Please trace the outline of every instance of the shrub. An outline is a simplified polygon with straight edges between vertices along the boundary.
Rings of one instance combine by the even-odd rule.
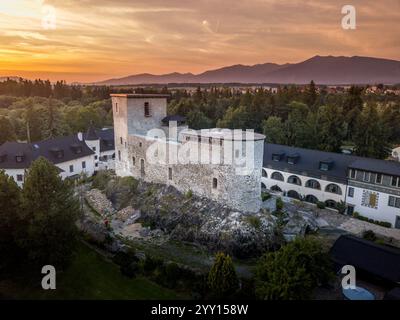
[[[157,269],[158,267],[163,266],[163,261],[161,258],[153,257],[146,255],[146,258],[142,261],[142,265],[143,271],[145,274],[149,275]]]
[[[276,200],[276,209],[277,211],[281,211],[283,209],[284,205],[283,201],[279,196]]]
[[[261,227],[261,221],[259,217],[253,216],[247,216],[245,219],[247,223],[251,225],[253,228],[258,229]]]
[[[123,275],[128,277],[131,278],[135,276],[138,273],[139,269],[138,259],[135,254],[135,250],[131,249],[130,250],[126,252],[122,251],[117,252],[112,259],[114,263],[120,266],[120,271]]]
[[[112,175],[111,172],[107,171],[99,171],[93,176],[92,181],[92,186],[97,189],[101,190],[105,190],[109,181],[110,181]]]
[[[362,237],[367,240],[371,241],[375,241],[377,240],[377,236],[375,234],[372,230],[367,230],[363,232]]]
[[[326,204],[323,202],[319,201],[316,203],[317,207],[317,208],[321,209],[325,209],[326,208]]]
[[[355,212],[353,214],[353,218],[355,218],[359,220],[367,222],[381,226],[387,228],[391,228],[392,226],[392,224],[388,222],[380,221],[371,219],[360,215],[359,213]]]
[[[211,290],[212,297],[219,298],[226,297],[235,293],[239,286],[239,282],[236,273],[232,260],[230,256],[223,253],[217,253],[215,259],[214,263],[208,275],[208,285]]]
[[[341,201],[336,204],[336,208],[340,214],[344,214],[346,210],[346,203],[342,201]]]
[[[262,192],[261,197],[262,201],[264,202],[271,198],[271,195],[267,192]]]
[[[311,298],[312,293],[318,285],[328,283],[333,276],[331,262],[328,254],[319,241],[308,238],[304,239],[297,239],[290,243],[282,247],[277,251],[265,254],[259,261],[256,271],[256,293],[257,297],[262,299],[285,300],[298,300]]]
[[[185,195],[186,198],[189,199],[193,197],[193,193],[192,190],[188,190]]]

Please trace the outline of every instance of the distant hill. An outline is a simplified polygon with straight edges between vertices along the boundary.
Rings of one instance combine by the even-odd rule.
[[[259,64],[251,66],[241,65],[234,65],[204,72],[196,75],[191,73],[173,73],[161,75],[155,75],[146,73],[128,76],[123,78],[112,79],[95,83],[101,85],[122,85],[184,83],[251,83],[302,84],[309,83],[312,79],[318,84],[374,84],[378,83],[391,84],[400,82],[400,61],[377,58],[355,56],[351,57],[315,56],[305,61],[294,64],[285,64],[281,65],[272,63]]]

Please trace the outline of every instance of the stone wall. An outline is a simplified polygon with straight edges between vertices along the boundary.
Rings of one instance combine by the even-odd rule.
[[[171,185],[183,193],[190,191],[197,195],[215,200],[231,208],[246,212],[259,212],[261,204],[261,175],[264,143],[263,139],[254,141],[254,169],[244,175],[237,172],[237,168],[230,163],[214,164],[201,164],[197,161],[184,164],[180,161],[171,161],[174,153],[169,153],[168,146],[173,146],[180,150],[187,147],[187,141],[173,139],[168,141],[166,148],[158,148],[158,158],[166,160],[157,162],[149,160],[148,151],[154,144],[157,139],[149,139],[146,135],[147,131],[158,128],[163,136],[161,121],[166,114],[166,99],[141,99],[117,97],[113,97],[116,156],[115,167],[117,176],[131,176],[149,182]],[[220,148],[220,155],[224,154],[223,146],[220,146],[219,140],[209,142],[208,137],[199,144],[198,154],[203,155],[208,154],[211,148]],[[149,101],[152,112],[152,117],[147,118],[143,116],[143,109],[144,101]],[[240,141],[240,154],[244,153],[246,142]],[[214,179],[217,179],[217,186],[214,185]]]

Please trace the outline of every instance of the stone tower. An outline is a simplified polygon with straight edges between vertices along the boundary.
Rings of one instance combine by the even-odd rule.
[[[113,94],[112,99],[114,122],[116,157],[116,174],[120,176],[130,176],[150,182],[171,185],[183,192],[191,191],[197,195],[209,198],[241,211],[256,212],[260,210],[261,200],[261,177],[265,136],[258,134],[247,135],[241,131],[233,132],[227,129],[191,130],[181,124],[173,131],[167,127],[166,119],[169,121],[179,119],[179,117],[167,117],[167,96],[150,94]],[[159,129],[157,137],[149,138],[148,133],[155,129]],[[161,148],[155,147],[159,142],[164,141]],[[154,157],[149,155],[153,149],[156,149]],[[186,154],[190,154],[186,160],[182,160]],[[171,132],[175,132],[180,134],[171,136]],[[162,141],[161,135],[166,138]]]

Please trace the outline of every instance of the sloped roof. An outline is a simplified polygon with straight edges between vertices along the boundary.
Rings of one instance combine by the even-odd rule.
[[[84,136],[84,140],[100,140],[100,152],[110,151],[115,149],[114,134],[114,129],[112,128],[105,128],[101,129],[95,129],[91,130],[94,132],[89,132],[90,128],[88,131]]]
[[[390,175],[395,175],[400,176],[400,162],[394,161],[388,161],[369,158],[360,158],[355,161],[351,163],[349,167],[356,169],[362,170],[366,170]]]
[[[100,152],[109,151],[114,150],[115,148],[114,133],[114,129],[112,128],[110,129],[106,129],[96,130],[96,133],[100,140]]]
[[[263,165],[265,167],[281,171],[286,171],[299,174],[306,174],[316,178],[327,177],[331,180],[345,183],[347,180],[347,172],[349,168],[352,168],[391,175],[400,175],[400,164],[399,162],[367,158],[344,154],[307,149],[269,143],[265,143]],[[320,162],[329,162],[331,165],[330,169],[326,171],[320,170]],[[287,157],[295,154],[299,156],[295,164],[288,164]],[[283,155],[282,159],[278,161],[271,160],[274,154],[279,154]]]
[[[334,262],[340,265],[353,265],[357,269],[391,282],[400,283],[400,249],[377,244],[373,242],[369,241],[349,235],[341,235],[330,250],[331,257]]]
[[[86,133],[85,138],[87,140],[97,140],[100,138],[97,135],[96,131],[92,125],[90,125]]]
[[[88,147],[84,141],[80,141],[75,134],[74,136],[63,137],[32,143],[27,143],[7,142],[0,146],[0,154],[3,155],[3,161],[0,161],[0,169],[24,169],[29,167],[32,162],[41,156],[46,158],[53,163],[56,164],[77,159],[94,154],[94,152]],[[17,156],[23,156],[23,160],[20,162],[15,161]],[[62,153],[62,157],[57,157],[57,151]]]
[[[358,159],[358,157],[343,154],[319,151],[317,150],[306,149],[275,144],[265,143],[264,152],[263,166],[269,168],[281,171],[286,171],[299,174],[306,174],[312,177],[319,178],[323,176],[327,177],[331,180],[345,183],[347,180],[347,171],[350,164],[351,163]],[[329,171],[320,170],[320,162],[326,162],[328,161],[332,164]],[[297,160],[295,164],[289,164],[287,161],[287,157],[295,154],[298,156]],[[275,154],[283,155],[280,161],[274,161],[271,157]]]

